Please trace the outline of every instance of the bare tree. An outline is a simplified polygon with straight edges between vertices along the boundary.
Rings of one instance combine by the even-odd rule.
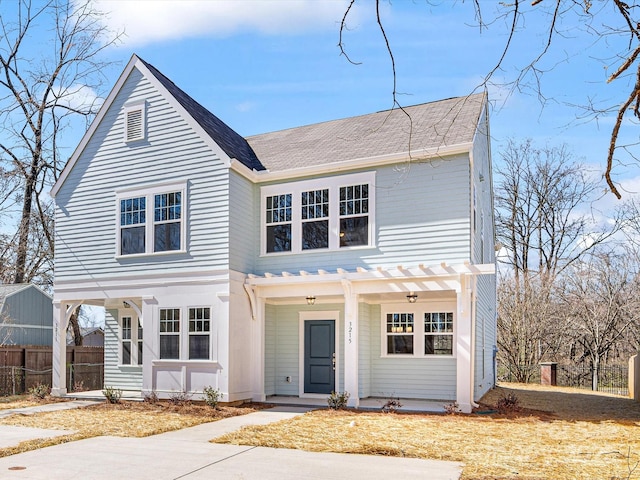
[[[572,330],[572,335],[581,349],[581,357],[589,361],[592,368],[592,389],[597,391],[600,373],[600,366],[606,358],[616,347],[620,340],[628,338],[630,333],[637,335],[640,326],[639,305],[639,271],[632,269],[627,256],[611,252],[601,253],[594,252],[573,265],[564,277],[562,299],[567,318],[566,327]]]
[[[573,32],[578,31],[584,34],[585,42],[580,53],[582,62],[595,62],[600,71],[611,72],[604,82],[620,85],[613,95],[619,95],[604,106],[587,97],[583,104],[578,106],[580,119],[596,121],[602,117],[614,115],[615,119],[611,132],[607,156],[603,158],[605,179],[610,190],[616,197],[622,198],[612,174],[619,153],[628,155],[637,161],[632,145],[620,144],[620,132],[629,116],[640,120],[640,6],[620,0],[604,0],[596,3],[591,0],[514,0],[510,2],[484,2],[474,0],[470,2],[460,2],[456,7],[474,9],[476,24],[479,34],[489,29],[503,29],[505,39],[500,51],[495,52],[496,61],[486,74],[478,88],[485,88],[497,79],[495,74],[504,72],[517,39],[527,38],[538,45],[541,34],[522,27],[530,17],[543,17],[548,19],[539,49],[531,58],[518,58],[519,69],[514,78],[499,83],[515,91],[534,91],[543,105],[550,100],[543,93],[543,78],[553,66],[545,66],[544,62],[557,43],[574,36]],[[375,0],[374,4],[376,21],[389,56],[393,80],[392,98],[394,107],[402,107],[398,100],[396,62],[393,52],[393,39],[388,36],[383,15],[380,8],[381,0]],[[345,48],[344,39],[349,30],[348,22],[357,0],[351,0],[340,23],[338,46],[349,62],[356,64],[349,56]],[[607,44],[607,58],[597,58],[587,53],[589,48],[602,42]],[[451,6],[450,2],[434,2],[427,0],[415,8],[437,8],[443,5]],[[373,8],[369,5],[363,8]]]
[[[86,126],[96,112],[100,102],[98,95],[104,78],[101,72],[109,63],[101,60],[101,50],[115,42],[100,21],[101,13],[95,10],[90,2],[79,3],[62,0],[51,0],[34,4],[29,0],[21,0],[11,9],[7,8],[0,17],[0,123],[4,130],[0,138],[0,166],[19,180],[21,189],[19,221],[15,244],[14,283],[22,283],[35,276],[32,270],[48,262],[39,260],[30,263],[30,242],[47,242],[46,252],[53,253],[53,231],[48,212],[50,206],[45,194],[56,179],[66,160],[61,157],[62,134],[75,120],[84,119]],[[33,231],[38,222],[40,235],[34,240]]]

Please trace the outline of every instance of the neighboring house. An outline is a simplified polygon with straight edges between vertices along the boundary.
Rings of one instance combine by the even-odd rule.
[[[52,346],[53,315],[52,297],[33,284],[9,284],[0,286],[0,345],[19,345]]]
[[[83,341],[82,346],[95,347],[104,347],[104,330],[100,327],[81,327],[80,331]],[[67,345],[71,346],[75,345],[74,339],[72,333],[68,331],[67,334]]]
[[[187,95],[151,65],[133,56],[51,191],[56,203],[56,227],[54,315],[56,328],[54,393],[65,394],[64,337],[69,315],[80,303],[105,306],[105,385],[168,396],[179,390],[199,395],[207,385],[219,389],[225,402],[249,399],[262,402],[269,396],[327,397],[332,390],[349,392],[352,407],[368,396],[456,401],[465,412],[494,384],[493,366],[496,335],[494,243],[489,125],[486,95],[478,94],[244,138]]]

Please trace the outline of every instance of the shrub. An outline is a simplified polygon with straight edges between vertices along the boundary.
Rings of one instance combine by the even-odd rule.
[[[102,392],[106,399],[109,404],[116,404],[120,403],[120,400],[122,396],[122,390],[117,388],[109,387],[111,386],[106,386]]]
[[[381,408],[384,413],[395,413],[398,409],[402,407],[402,405],[399,398],[395,398],[391,397],[393,398],[389,398],[386,402]]]
[[[336,410],[346,408],[348,400],[350,396],[349,392],[338,392],[332,391],[330,395],[327,400],[329,408]]]
[[[151,392],[144,392],[143,396],[143,400],[145,403],[154,404],[158,403],[159,399],[156,392],[153,390],[149,391]]]
[[[180,391],[172,392],[169,397],[169,401],[174,405],[181,406],[188,405],[191,401],[191,397],[188,393]]]
[[[454,401],[454,402],[444,405],[444,409],[446,414],[453,415],[461,412],[461,411],[458,403]]]
[[[508,413],[517,412],[521,410],[521,408],[518,397],[514,393],[510,393],[502,396],[497,402],[495,408],[500,413]]]
[[[203,389],[203,391],[205,398],[205,403],[212,408],[217,409],[220,400],[222,395],[219,389],[215,389],[210,386],[208,386]]]
[[[38,400],[42,400],[46,398],[50,393],[50,389],[49,385],[39,383],[29,388],[28,392],[31,397]]]

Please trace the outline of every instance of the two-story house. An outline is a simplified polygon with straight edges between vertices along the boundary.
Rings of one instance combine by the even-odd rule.
[[[263,401],[270,396],[327,397],[331,391],[349,392],[352,407],[366,397],[455,400],[465,412],[494,384],[493,363],[496,329],[491,159],[487,99],[483,93],[243,138],[147,63],[134,54],[52,190],[56,205],[54,324],[55,354],[53,392],[65,395],[64,343],[68,317],[80,303],[105,307],[105,385],[166,397],[179,391],[199,396],[207,385],[220,390],[226,403],[248,399]]]

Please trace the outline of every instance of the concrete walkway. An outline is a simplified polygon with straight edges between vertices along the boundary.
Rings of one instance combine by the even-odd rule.
[[[460,463],[391,457],[328,453],[315,453],[296,450],[214,444],[209,440],[247,425],[265,424],[294,417],[305,412],[308,408],[279,407],[144,438],[99,437],[58,445],[0,459],[0,478],[41,480],[70,479],[95,479],[134,478],[138,480],[188,479],[195,480],[216,478],[246,480],[277,480],[365,478],[369,480],[386,480],[390,478],[442,480],[458,479],[463,468]],[[38,438],[51,435],[52,430],[27,429]],[[0,425],[0,440],[11,431]]]

